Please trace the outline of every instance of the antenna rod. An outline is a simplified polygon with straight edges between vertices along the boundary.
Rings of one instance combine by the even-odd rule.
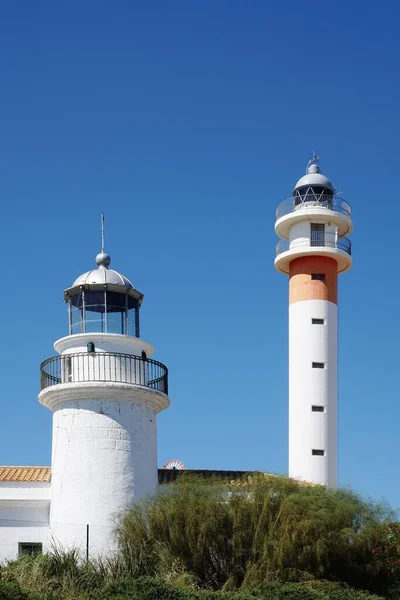
[[[101,252],[104,253],[104,213],[101,213]]]

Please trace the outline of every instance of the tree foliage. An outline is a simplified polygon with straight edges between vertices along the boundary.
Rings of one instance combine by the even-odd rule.
[[[229,590],[258,588],[268,581],[298,582],[316,579],[345,582],[351,587],[381,591],[388,583],[391,574],[386,562],[373,551],[375,540],[380,539],[393,516],[385,505],[365,501],[351,491],[327,489],[321,486],[306,486],[290,479],[271,476],[255,475],[238,485],[227,486],[216,480],[207,481],[184,476],[176,483],[146,502],[134,506],[122,516],[117,532],[121,554],[131,570],[139,575],[156,575],[172,581],[187,576],[201,588]]]

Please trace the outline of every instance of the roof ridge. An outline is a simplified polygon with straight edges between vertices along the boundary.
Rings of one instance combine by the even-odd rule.
[[[0,463],[0,469],[22,469],[20,468],[29,469],[51,469],[51,466],[47,465],[1,465]]]

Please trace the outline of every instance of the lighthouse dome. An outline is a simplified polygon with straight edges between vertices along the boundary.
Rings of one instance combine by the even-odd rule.
[[[128,279],[116,271],[108,268],[111,262],[111,258],[108,254],[101,252],[96,257],[96,261],[98,268],[84,273],[75,280],[72,287],[80,285],[101,284],[108,284],[120,286],[126,289],[126,290],[135,288]]]
[[[72,287],[83,285],[98,284],[107,284],[120,286],[126,289],[126,290],[135,288],[128,279],[116,271],[101,266],[98,268],[84,273],[75,280]]]
[[[305,186],[310,187],[318,186],[334,191],[334,188],[331,182],[326,176],[321,173],[308,173],[300,178],[296,184],[294,190],[305,187]]]
[[[298,180],[294,188],[294,192],[299,189],[302,189],[306,187],[312,187],[323,188],[332,192],[336,192],[330,180],[324,175],[320,171],[318,163],[318,157],[314,155],[313,156],[308,165],[306,174]]]

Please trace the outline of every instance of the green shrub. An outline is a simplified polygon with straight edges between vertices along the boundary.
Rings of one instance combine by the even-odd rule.
[[[0,600],[29,600],[28,594],[22,591],[19,585],[16,581],[0,581]]]
[[[145,503],[135,506],[123,515],[117,531],[121,559],[134,576],[156,576],[173,583],[181,574],[190,574],[202,589],[231,591],[236,589],[249,590],[259,587],[266,581],[298,582],[316,579],[323,579],[346,582],[349,586],[374,591],[384,589],[390,574],[384,562],[377,560],[372,551],[373,543],[382,533],[392,515],[384,506],[366,502],[351,492],[342,490],[329,490],[321,486],[305,486],[293,480],[279,477],[265,477],[261,475],[242,485],[229,487],[216,480],[208,482],[184,476],[178,482]]]
[[[53,596],[46,594],[39,594],[32,592],[23,591],[18,583],[15,581],[0,580],[0,600],[57,600]]]
[[[87,585],[80,592],[76,589],[65,590],[58,592],[54,595],[46,593],[24,592],[16,581],[0,581],[0,600],[68,600],[72,599],[77,600],[375,600],[379,600],[377,596],[372,596],[364,592],[343,588],[339,585],[321,582],[322,585],[313,586],[306,584],[271,582],[267,583],[260,589],[243,592],[211,592],[195,590],[183,590],[154,578],[141,578],[105,584],[102,588],[89,590]]]
[[[77,552],[54,552],[48,555],[26,556],[9,563],[0,573],[2,581],[16,582],[24,589],[37,593],[37,600],[49,600],[52,593],[56,599],[173,600],[245,600],[257,598],[264,600],[364,600],[372,597],[359,590],[364,589],[387,596],[388,600],[399,600],[398,572],[394,567],[395,553],[392,547],[389,561],[376,552],[376,540],[386,539],[390,514],[386,507],[367,503],[351,492],[306,486],[287,478],[256,476],[240,485],[226,486],[217,481],[198,480],[183,476],[179,482],[145,502],[134,506],[122,516],[117,531],[119,550],[117,556],[106,560],[81,561]]]
[[[181,590],[163,582],[148,578],[140,578],[132,581],[111,585],[104,589],[100,595],[95,594],[90,597],[97,600],[379,600],[377,596],[372,596],[368,593],[342,588],[338,586],[324,586],[324,589],[314,590],[302,584],[292,584],[273,582],[266,584],[262,589],[243,592],[229,592],[231,593]]]

